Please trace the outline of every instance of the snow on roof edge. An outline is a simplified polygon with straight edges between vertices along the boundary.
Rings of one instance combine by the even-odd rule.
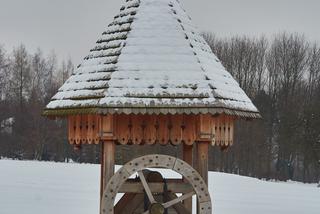
[[[161,115],[159,114],[166,115],[170,114],[173,115],[178,115],[185,114],[190,115],[209,114],[213,115],[224,114],[232,116],[236,116],[241,118],[254,119],[263,119],[259,112],[252,112],[226,108],[222,107],[182,107],[184,108],[178,107],[172,107],[168,108],[162,107],[163,108],[153,107],[149,107],[141,108],[143,107],[130,108],[126,107],[114,108],[110,108],[106,107],[102,108],[88,107],[81,108],[76,108],[54,109],[45,109],[42,116],[53,117],[64,117],[69,115],[73,115],[80,114],[80,115],[87,114],[99,114],[103,115],[110,114],[136,114],[134,115],[140,114],[153,115],[151,114]]]

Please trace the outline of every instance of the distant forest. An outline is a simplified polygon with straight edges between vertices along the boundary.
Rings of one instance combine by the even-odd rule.
[[[255,38],[243,36],[237,36],[229,38],[220,38],[210,33],[204,33],[203,35],[213,51],[250,97],[263,115],[263,120],[243,121],[237,123],[234,146],[222,151],[217,147],[212,147],[210,151],[210,170],[237,174],[266,179],[289,180],[294,180],[306,182],[318,182],[320,177],[320,45],[309,41],[302,35],[298,34],[280,33],[269,39],[262,37]],[[100,146],[83,146],[81,150],[74,150],[67,142],[66,120],[51,120],[41,116],[42,111],[50,99],[73,71],[74,66],[70,59],[59,63],[55,54],[44,55],[41,50],[31,53],[26,50],[25,46],[21,45],[9,53],[0,45],[0,157],[6,158],[53,161],[70,161],[94,163],[99,163],[99,156]],[[146,147],[136,146],[118,146],[116,157],[119,164],[146,153],[153,153],[157,152],[180,156],[182,150],[178,147],[150,146]]]

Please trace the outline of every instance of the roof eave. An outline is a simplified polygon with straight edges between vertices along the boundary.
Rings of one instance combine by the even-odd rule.
[[[104,115],[109,114],[143,114],[149,115],[154,114],[158,115],[161,114],[169,114],[173,115],[178,114],[195,114],[193,115],[202,114],[208,114],[215,115],[224,114],[234,116],[245,119],[261,119],[262,117],[259,112],[255,112],[236,109],[232,109],[223,107],[188,107],[180,108],[182,107],[177,108],[171,107],[144,107],[146,108],[138,107],[117,107],[119,108],[111,107],[105,107],[101,108],[91,107],[82,107],[78,108],[73,108],[45,109],[42,116],[51,117],[64,117],[72,115],[95,114],[100,114]]]

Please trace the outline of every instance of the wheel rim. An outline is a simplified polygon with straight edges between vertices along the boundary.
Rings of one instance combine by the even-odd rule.
[[[149,200],[151,204],[158,204],[153,197],[153,196],[143,175],[142,170],[149,168],[159,168],[170,169],[178,173],[184,177],[188,182],[193,187],[194,191],[186,194],[172,201],[161,204],[165,209],[170,207],[186,199],[191,197],[195,194],[198,198],[200,214],[212,214],[212,208],[210,195],[206,184],[198,172],[185,162],[177,158],[165,155],[148,155],[146,156],[140,157],[133,160],[124,165],[123,167],[118,170],[108,183],[104,192],[102,207],[103,214],[114,214],[114,203],[118,192],[120,188],[132,174],[138,173],[142,184],[144,188]],[[144,213],[142,214],[150,214],[150,209]]]

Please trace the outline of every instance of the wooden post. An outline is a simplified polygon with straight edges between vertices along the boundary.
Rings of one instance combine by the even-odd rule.
[[[196,168],[199,173],[206,183],[208,186],[208,153],[210,141],[200,141],[198,142],[197,143],[197,163]]]
[[[189,164],[189,165],[193,167],[193,146],[188,146],[190,145],[183,144],[183,160]],[[192,213],[192,198],[188,198],[190,199],[185,200],[183,203],[186,209]]]
[[[208,186],[208,157],[209,143],[210,145],[211,141],[199,141],[197,142],[196,143],[196,157],[197,155],[196,162],[196,169]],[[200,213],[200,209],[199,202],[197,202],[197,213]]]
[[[196,160],[195,167],[198,172],[201,176],[207,185],[208,185],[208,162],[209,146],[212,142],[214,138],[212,129],[211,124],[211,116],[209,115],[201,115],[199,116],[198,125],[198,139],[196,143]],[[199,211],[200,208],[199,203],[197,203],[197,213],[201,213]]]
[[[100,164],[100,203],[101,201],[103,196],[104,186],[104,143],[101,143],[101,148],[100,155],[101,153]]]
[[[100,120],[101,124],[100,126],[101,128],[101,141],[102,145],[101,158],[101,185],[100,190],[101,194],[100,199],[100,207],[101,209],[101,203],[103,202],[104,192],[106,186],[111,178],[114,174],[115,168],[115,143],[113,137],[113,118],[110,114],[106,116],[102,116]],[[102,214],[102,210],[100,209],[100,214],[101,212]]]
[[[197,161],[196,168],[201,176],[205,181],[207,185],[208,183],[208,154],[209,146],[212,142],[214,138],[211,123],[212,119],[210,115],[201,115],[199,116],[198,125],[198,134],[196,145],[196,159]]]
[[[103,194],[107,184],[111,178],[114,174],[115,167],[115,143],[112,141],[105,141],[101,143],[103,144],[102,149],[103,147],[102,153],[101,172],[101,189],[100,187],[101,195],[100,201],[102,204],[103,200]]]

